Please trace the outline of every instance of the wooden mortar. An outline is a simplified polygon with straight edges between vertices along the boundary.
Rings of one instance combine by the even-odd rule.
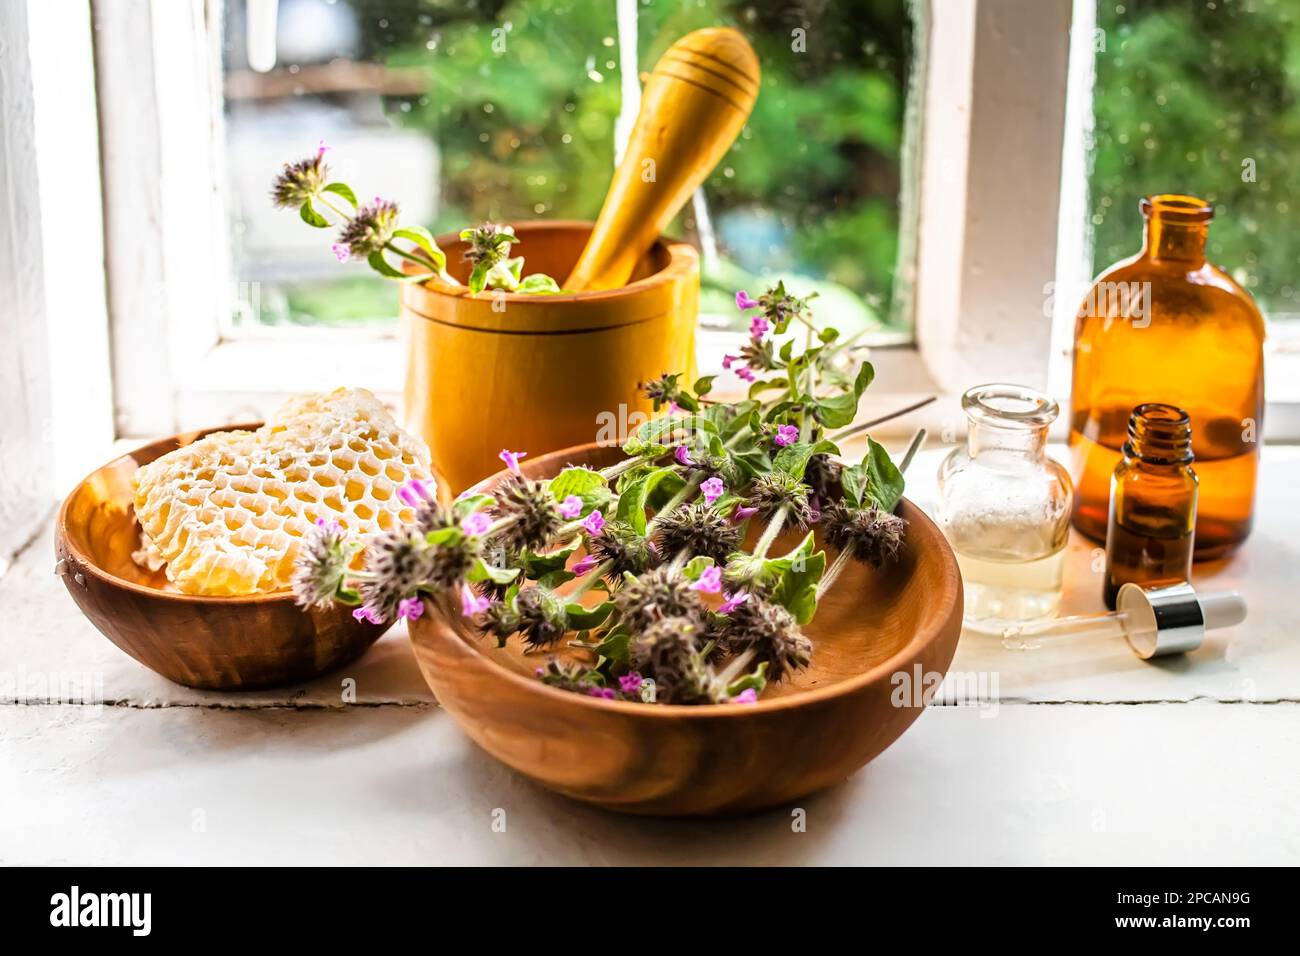
[[[546,296],[491,292],[470,296],[467,289],[434,283],[402,285],[401,310],[406,347],[405,425],[429,442],[436,474],[444,489],[454,493],[501,469],[500,450],[525,451],[536,457],[551,450],[597,441],[618,442],[652,411],[636,384],[670,372],[681,372],[688,381],[694,376],[694,336],[698,313],[699,257],[690,245],[659,238],[639,261],[628,285],[613,289]],[[591,222],[553,221],[514,224],[520,241],[513,252],[525,257],[525,271],[565,277],[577,262],[593,229]],[[467,282],[466,243],[452,233],[437,237],[453,277]]]

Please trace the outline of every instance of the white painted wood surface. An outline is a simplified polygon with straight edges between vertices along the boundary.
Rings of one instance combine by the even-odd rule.
[[[165,682],[116,650],[81,617],[53,573],[52,543],[47,532],[0,582],[0,681],[0,863],[90,863],[1300,863],[1300,608],[1295,599],[1300,520],[1291,492],[1300,480],[1300,447],[1266,448],[1258,526],[1246,549],[1228,561],[1196,569],[1199,586],[1241,588],[1250,603],[1250,619],[1183,659],[1144,664],[1119,644],[1098,640],[1014,653],[979,635],[964,634],[953,669],[996,677],[998,700],[974,707],[932,707],[901,740],[848,783],[802,802],[808,832],[791,832],[791,807],[743,820],[706,823],[628,819],[585,808],[539,790],[476,750],[436,705],[420,677],[401,630],[388,634],[358,663],[303,687],[239,695],[197,692]],[[105,705],[50,705],[22,699],[20,680],[78,680],[87,674]],[[1071,542],[1066,610],[1082,612],[1101,608],[1090,543]],[[935,467],[948,448],[935,444],[910,469],[910,494],[922,504],[933,500]],[[356,680],[357,704],[343,703],[343,679]],[[497,809],[505,810],[506,832],[491,828]]]

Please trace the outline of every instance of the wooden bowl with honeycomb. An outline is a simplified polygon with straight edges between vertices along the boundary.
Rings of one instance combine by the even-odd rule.
[[[61,506],[56,526],[56,566],[77,606],[105,636],[133,658],[169,680],[195,688],[217,690],[249,690],[304,681],[356,660],[388,627],[354,619],[349,608],[340,605],[327,610],[299,609],[289,591],[230,597],[216,597],[179,593],[161,570],[149,571],[131,557],[140,546],[140,526],[134,512],[132,479],[137,468],[214,432],[258,428],[254,424],[226,426],[188,433],[150,443],[99,468],[79,484]]]

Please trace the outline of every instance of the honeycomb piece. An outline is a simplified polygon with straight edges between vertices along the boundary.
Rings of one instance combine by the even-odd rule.
[[[136,471],[134,507],[142,528],[141,560],[161,555],[167,576],[183,593],[230,596],[287,589],[300,543],[318,518],[335,519],[350,533],[364,537],[413,519],[414,513],[396,494],[399,485],[412,478],[431,480],[428,449],[422,441],[402,431],[372,392],[339,388],[333,392],[292,397],[258,430],[214,433],[161,457]]]

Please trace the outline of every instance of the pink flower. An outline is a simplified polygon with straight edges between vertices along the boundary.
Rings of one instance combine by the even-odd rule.
[[[668,403],[667,409],[670,416],[678,414],[683,411],[682,407],[672,400],[671,399]]]
[[[600,511],[594,511],[580,524],[590,535],[599,535],[605,524],[605,520]]]
[[[498,454],[502,461],[505,462],[510,471],[518,475],[520,474],[519,464],[519,460],[527,456],[527,452],[513,452],[504,449]]]
[[[715,476],[705,481],[701,484],[700,489],[707,503],[711,505],[720,497],[724,494],[726,489],[724,484],[721,479]]]
[[[338,520],[333,518],[327,519],[323,517],[318,517],[314,523],[317,527],[330,534],[335,534],[340,532],[341,526]]]
[[[463,616],[472,617],[486,610],[492,603],[489,598],[476,594],[468,583],[462,583],[460,588],[461,608]]]
[[[724,603],[718,608],[718,613],[725,614],[730,613],[748,601],[750,596],[748,592],[740,592],[732,595],[724,595],[725,599]]]
[[[774,441],[777,446],[785,447],[797,441],[799,437],[799,428],[791,424],[784,424],[779,426]]]
[[[325,140],[323,138],[319,140],[317,153],[318,157],[331,150],[333,148],[326,144]]]
[[[731,522],[734,524],[739,524],[746,520],[758,512],[758,508],[748,506],[738,505],[731,515]]]
[[[746,291],[740,289],[735,296],[735,302],[738,309],[744,311],[759,307],[760,303],[750,297]]]
[[[399,602],[398,609],[398,617],[413,621],[419,618],[423,614],[424,608],[423,601],[417,597],[403,599]]]
[[[618,678],[620,690],[625,694],[632,695],[639,693],[640,687],[643,681],[642,676],[637,672],[633,671]]]
[[[424,503],[433,499],[427,482],[417,478],[411,478],[397,489],[397,495],[402,502],[411,507],[418,508]]]
[[[756,690],[752,688],[748,688],[731,699],[731,703],[742,704],[753,704],[757,702],[758,698]]]
[[[351,252],[349,245],[342,243],[334,243],[330,247],[338,262],[345,262],[350,258]]]
[[[587,690],[588,696],[604,699],[614,699],[616,695],[615,691],[611,688],[593,686]]]
[[[678,464],[688,467],[696,464],[690,457],[687,447],[684,445],[679,445],[674,452],[674,457]]]
[[[474,536],[482,536],[488,531],[492,523],[490,517],[486,514],[482,512],[474,512],[467,516],[462,523],[461,528],[467,535]]]
[[[697,581],[690,585],[692,589],[706,593],[719,593],[721,589],[721,569],[716,566],[710,566],[703,571]]]
[[[722,360],[722,368],[725,370],[730,370],[733,365],[731,364],[740,360],[740,356],[725,354]]]
[[[587,555],[573,565],[571,571],[576,576],[582,576],[587,574],[593,570],[599,563],[596,557],[592,555]]]
[[[562,516],[569,519],[576,518],[581,512],[583,508],[583,501],[578,495],[568,495],[560,505],[558,510]]]
[[[753,371],[747,366],[742,366],[734,370],[736,374],[740,379],[749,382],[754,382],[756,377]]]
[[[757,315],[751,318],[750,331],[751,337],[755,340],[760,340],[767,332],[771,327],[766,318],[761,315]]]
[[[364,605],[353,610],[352,615],[356,620],[367,622],[374,624],[383,624],[384,620],[377,610],[368,605]]]

